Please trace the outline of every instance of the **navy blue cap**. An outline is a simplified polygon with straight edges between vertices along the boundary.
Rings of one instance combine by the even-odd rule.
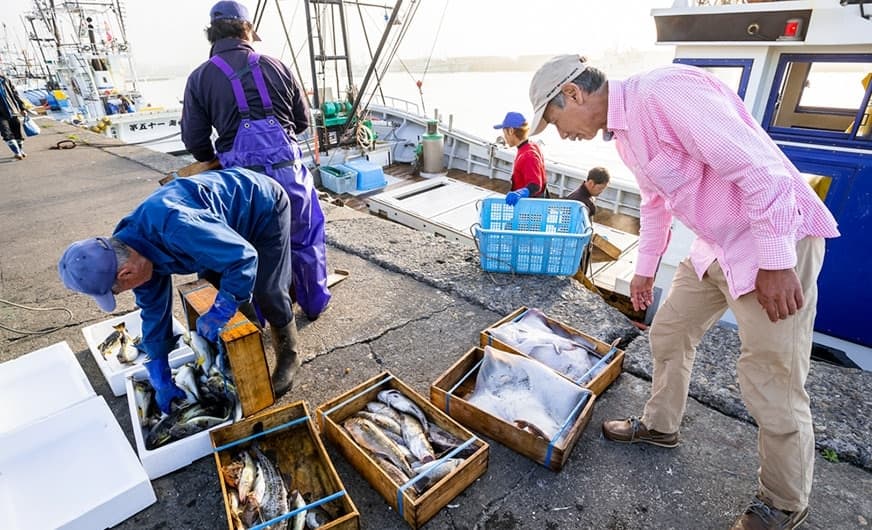
[[[245,6],[238,2],[226,0],[223,0],[216,3],[210,10],[210,20],[213,22],[219,20],[233,19],[246,21],[250,23],[252,22],[248,10]]]
[[[68,247],[61,258],[58,265],[59,276],[66,287],[72,290],[92,296],[103,311],[108,312],[114,311],[116,304],[112,289],[117,273],[117,260],[114,249],[106,238],[98,237],[75,242]]]
[[[515,112],[508,112],[505,117],[502,123],[495,125],[493,129],[519,128],[527,123],[525,117],[521,113]]]

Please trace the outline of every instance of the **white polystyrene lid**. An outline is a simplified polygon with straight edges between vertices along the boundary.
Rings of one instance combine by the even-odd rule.
[[[0,434],[0,528],[11,530],[30,528],[104,528],[115,525],[155,502],[154,492],[144,470],[103,397],[94,396],[55,414],[11,432]]]
[[[95,392],[66,341],[51,346],[29,353],[0,365],[0,434],[11,431],[22,426],[33,422],[94,396]]]

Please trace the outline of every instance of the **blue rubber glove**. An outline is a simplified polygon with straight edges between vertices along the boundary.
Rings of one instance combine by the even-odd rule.
[[[511,205],[515,205],[521,198],[525,198],[529,197],[530,193],[529,188],[522,188],[518,190],[514,191],[507,194],[505,200],[506,204]]]
[[[236,312],[239,304],[229,295],[222,291],[219,291],[215,301],[211,308],[197,320],[196,327],[198,333],[209,341],[214,343],[218,341],[220,331],[233,316]]]
[[[149,375],[150,382],[155,390],[155,399],[160,410],[167,415],[170,411],[170,406],[173,400],[177,398],[183,400],[187,397],[184,392],[174,384],[168,362],[168,354],[163,354],[152,357],[144,363]]]

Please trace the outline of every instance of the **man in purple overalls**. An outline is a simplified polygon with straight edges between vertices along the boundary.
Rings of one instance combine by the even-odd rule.
[[[212,45],[210,59],[191,72],[186,86],[181,124],[183,143],[198,161],[211,161],[217,156],[223,167],[241,166],[266,174],[280,183],[290,197],[292,210],[292,231],[291,236],[293,288],[297,302],[310,320],[316,319],[326,307],[331,296],[327,288],[324,218],[311,175],[301,159],[302,152],[294,136],[306,130],[309,124],[308,107],[301,87],[288,68],[278,60],[255,53],[251,45],[251,40],[259,40],[253,29],[247,8],[238,2],[221,0],[210,10],[211,24],[207,29],[207,37]],[[219,134],[214,149],[210,137],[213,126]]]

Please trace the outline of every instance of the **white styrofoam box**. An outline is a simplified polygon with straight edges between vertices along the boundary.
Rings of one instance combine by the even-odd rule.
[[[0,364],[0,416],[0,433],[4,433],[43,418],[74,404],[94,396],[95,392],[66,341],[51,346],[37,350],[12,360]]]
[[[143,353],[131,364],[121,364],[115,356],[111,355],[104,359],[97,346],[114,331],[113,327],[123,321],[129,334],[133,338],[140,336],[142,324],[139,310],[127,314],[100,322],[82,329],[87,344],[98,366],[112,389],[113,395],[118,396],[124,395],[126,390],[125,379],[140,368],[145,358]],[[180,342],[180,346],[169,354],[170,361],[178,359],[180,364],[195,359],[195,353],[187,346]],[[185,334],[185,329],[177,319],[173,318],[173,334]]]
[[[211,453],[212,448],[209,431],[232,424],[232,419],[208,429],[170,443],[149,451],[145,446],[145,440],[147,434],[140,424],[137,411],[132,382],[148,378],[144,367],[126,379],[126,390],[136,447],[142,466],[149,477],[153,480],[188,465],[194,461]],[[183,362],[170,363],[173,367],[180,366]]]
[[[383,168],[389,166],[391,163],[391,150],[389,145],[384,145],[376,148],[375,150],[365,153],[365,158],[371,163]]]
[[[100,529],[114,526],[154,503],[156,498],[150,482],[115,418],[102,396],[94,396],[40,420],[0,435],[0,528],[11,530],[40,528],[81,529]]]

